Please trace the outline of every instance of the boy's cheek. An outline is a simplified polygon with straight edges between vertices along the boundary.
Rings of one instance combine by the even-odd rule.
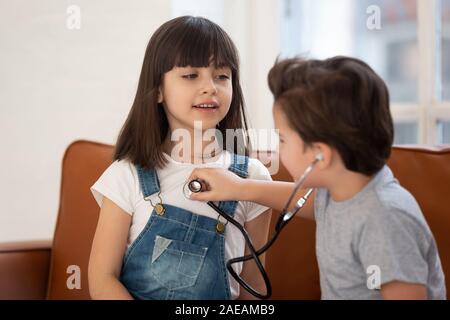
[[[304,155],[298,147],[298,145],[294,145],[288,146],[286,145],[281,156],[281,160],[284,166],[288,171],[295,181],[302,175],[305,168],[303,162],[304,164]]]
[[[295,158],[294,160],[291,153],[290,155],[288,149],[280,147],[280,159],[282,164],[286,169],[291,176],[294,177],[296,176],[296,171]]]

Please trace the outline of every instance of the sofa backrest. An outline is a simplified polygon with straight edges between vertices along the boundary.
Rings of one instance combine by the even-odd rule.
[[[112,162],[113,146],[82,140],[73,142],[66,150],[62,162],[62,166],[59,210],[55,230],[52,248],[49,279],[47,294],[47,299],[90,299],[87,277],[89,256],[98,218],[99,208],[91,193],[90,188],[103,172]],[[71,283],[73,279],[69,277],[79,271],[81,276],[81,288],[68,289],[67,280]]]
[[[59,211],[54,235],[47,298],[52,299],[90,299],[87,277],[88,264],[91,246],[98,218],[99,209],[90,191],[90,187],[112,162],[113,146],[89,141],[80,140],[73,143],[67,148],[62,163],[62,168]],[[450,268],[450,148],[437,150],[423,149],[414,147],[404,148],[394,147],[392,156],[389,163],[400,183],[406,187],[417,199],[436,238],[444,270],[448,275]],[[314,250],[315,246],[314,237],[315,223],[297,217],[284,229],[282,234],[267,255],[266,265],[273,287],[273,299],[320,299],[319,278]],[[81,272],[81,288],[69,289],[67,282],[72,283],[71,275],[75,272]],[[291,180],[285,169],[281,166],[279,172],[273,176],[274,180]],[[279,213],[274,212],[271,231]],[[447,278],[447,289],[450,284]]]
[[[394,146],[388,164],[401,185],[413,194],[420,206],[436,240],[444,273],[446,277],[447,293],[450,287],[450,146],[444,146],[435,148],[415,146]],[[314,235],[315,223],[301,218],[295,218],[283,231],[277,242],[268,253],[266,263],[268,272],[273,285],[273,299],[315,299],[320,298],[319,276],[315,253],[315,239]],[[286,169],[281,166],[279,172],[273,176],[273,180],[282,180],[291,181]],[[274,211],[271,231],[279,213]]]

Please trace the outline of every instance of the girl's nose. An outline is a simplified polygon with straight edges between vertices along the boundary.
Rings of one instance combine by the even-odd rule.
[[[215,84],[213,79],[206,79],[202,87],[201,92],[203,94],[216,94],[217,92],[217,88]]]

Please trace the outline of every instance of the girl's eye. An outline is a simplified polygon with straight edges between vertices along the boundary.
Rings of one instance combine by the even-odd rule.
[[[230,78],[228,75],[224,74],[220,75],[217,77],[221,80],[229,80]]]
[[[197,74],[185,74],[187,75],[183,75],[182,77],[188,79],[193,79],[197,78]]]

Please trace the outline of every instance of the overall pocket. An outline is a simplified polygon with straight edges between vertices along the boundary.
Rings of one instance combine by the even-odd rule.
[[[170,290],[175,290],[193,286],[196,282],[203,264],[208,248],[182,241],[170,239],[156,235],[150,267],[150,271],[155,279],[163,286]]]

